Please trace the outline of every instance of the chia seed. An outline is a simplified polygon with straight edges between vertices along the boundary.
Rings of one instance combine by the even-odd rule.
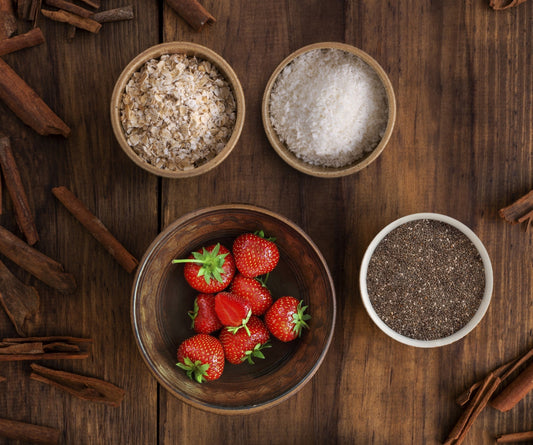
[[[480,305],[485,290],[485,276],[483,264],[478,251],[468,237],[451,225],[436,220],[422,219],[406,223],[391,231],[377,246],[369,262],[367,277],[367,287],[370,300],[378,316],[393,330],[402,335],[419,340],[433,340],[446,337],[461,329],[473,317]]]

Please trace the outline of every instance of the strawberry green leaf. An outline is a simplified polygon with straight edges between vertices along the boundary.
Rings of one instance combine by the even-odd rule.
[[[310,315],[304,313],[308,306],[302,306],[304,300],[300,300],[297,307],[297,312],[293,314],[293,325],[294,323],[293,329],[294,333],[300,338],[303,327],[309,329],[309,325],[307,324],[307,320],[311,319]]]
[[[178,362],[177,366],[185,371],[187,375],[191,380],[195,380],[199,383],[201,383],[205,380],[204,376],[206,375],[209,368],[209,364],[204,364],[199,360],[192,362],[189,357],[184,357],[184,363]]]
[[[233,334],[235,334],[242,328],[244,328],[248,335],[249,336],[251,336],[251,334],[247,324],[252,314],[252,310],[249,310],[247,316],[243,319],[242,320],[240,325],[238,326],[231,326],[227,327],[227,330]]]
[[[202,264],[197,274],[199,277],[203,276],[207,284],[210,284],[211,278],[213,278],[219,282],[223,281],[221,274],[224,273],[223,265],[226,257],[229,253],[220,254],[220,243],[217,244],[210,253],[204,247],[201,252],[192,252],[193,259],[188,258],[186,259],[176,259],[172,260],[172,264],[183,263],[191,263]]]
[[[270,348],[272,346],[269,341],[268,341],[263,344],[259,343],[256,344],[252,350],[249,350],[245,352],[245,356],[241,360],[242,362],[246,361],[250,364],[256,364],[253,360],[253,358],[265,359],[265,357],[262,351],[262,349]]]

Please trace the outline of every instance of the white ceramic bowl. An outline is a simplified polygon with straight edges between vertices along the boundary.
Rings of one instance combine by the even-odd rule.
[[[379,232],[369,245],[364,255],[360,270],[360,290],[363,303],[370,317],[381,330],[392,338],[407,345],[423,348],[429,348],[442,346],[450,344],[464,337],[476,327],[486,312],[490,303],[493,289],[493,273],[490,258],[483,244],[474,232],[465,225],[457,220],[445,215],[434,213],[418,213],[403,217],[392,222]],[[400,334],[389,327],[378,315],[372,305],[368,294],[367,283],[367,273],[370,260],[377,246],[391,231],[408,222],[423,219],[437,220],[448,224],[456,228],[469,238],[479,252],[485,271],[485,290],[479,308],[470,321],[459,330],[449,336],[433,340],[418,340]]]

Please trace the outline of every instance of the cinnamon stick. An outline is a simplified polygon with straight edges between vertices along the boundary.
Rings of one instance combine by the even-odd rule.
[[[80,399],[93,402],[103,403],[117,408],[121,403],[125,395],[125,391],[111,383],[95,378],[58,370],[51,369],[34,363],[30,365],[33,371],[30,376],[31,379],[45,383],[63,390]]]
[[[63,293],[68,294],[76,291],[76,282],[73,276],[69,273],[65,272],[63,266],[59,263],[43,254],[37,250],[29,246],[24,242],[0,225],[0,252],[11,260],[43,282]]]
[[[527,432],[522,432],[505,434],[498,436],[496,442],[499,443],[513,443],[533,441],[533,431],[525,431]]]
[[[71,337],[55,337],[31,337],[9,338],[3,339],[0,343],[0,362],[13,361],[31,360],[84,359],[89,357],[89,348],[92,342],[90,339]],[[63,346],[58,346],[59,342]]]
[[[474,422],[481,413],[488,403],[493,394],[501,383],[501,379],[491,373],[487,376],[474,397],[461,416],[445,442],[444,445],[458,445],[462,443],[467,434]]]
[[[22,441],[48,445],[58,444],[60,439],[61,432],[54,428],[43,426],[17,421],[0,418],[0,436],[17,441]]]
[[[93,33],[98,33],[101,28],[101,24],[89,18],[82,17],[67,11],[63,10],[52,11],[52,10],[41,9],[41,13],[46,17],[52,20],[64,23],[67,23],[76,27],[77,28],[83,29]]]
[[[9,270],[4,263],[0,261],[0,303],[15,327],[18,334],[24,336],[28,335],[29,331],[36,323],[38,315],[40,303],[39,295],[34,287],[26,285],[16,278]]]
[[[70,129],[45,103],[30,86],[26,84],[7,63],[0,59],[0,97],[13,112],[27,125],[31,127],[41,135],[60,134],[67,138],[70,134]]]
[[[93,14],[92,11],[65,0],[45,0],[46,5],[58,8],[72,13],[82,17],[89,18]]]
[[[13,8],[12,0],[0,0],[0,40],[8,38],[14,34],[17,29],[17,24],[15,14]]]
[[[99,9],[100,5],[100,1],[98,0],[79,0],[82,2],[94,8],[95,9]]]
[[[133,6],[129,5],[123,7],[107,10],[95,13],[91,17],[92,19],[100,23],[106,23],[119,21],[130,20],[134,18]]]
[[[515,7],[522,3],[526,1],[526,0],[491,0],[490,2],[490,6],[495,10],[504,10],[510,8]]]
[[[212,24],[216,22],[216,19],[196,0],[166,0],[168,5],[178,13],[194,30],[199,31],[207,24]]]
[[[0,56],[2,56],[22,49],[31,47],[39,45],[45,42],[44,36],[40,28],[33,28],[33,29],[23,34],[18,35],[4,40],[0,40]]]
[[[520,222],[519,219],[525,215],[529,212],[533,210],[533,189],[529,193],[523,196],[514,202],[510,205],[499,210],[500,217],[504,219],[508,222],[512,224],[516,224]]]
[[[52,189],[54,195],[67,209],[106,249],[129,274],[137,267],[138,262],[110,232],[96,216],[92,214],[88,208],[68,189],[63,186],[59,186]]]
[[[6,381],[6,378],[2,376],[0,376],[0,383]]]
[[[524,364],[531,358],[533,358],[533,347],[523,354],[504,364],[492,371],[493,375],[500,377],[501,381],[504,382],[520,367]],[[475,383],[467,390],[458,397],[456,401],[459,405],[464,406],[470,399],[470,397],[483,381],[482,380]]]
[[[494,408],[502,412],[505,412],[511,409],[531,391],[533,390],[533,363],[532,363],[527,367],[496,397],[492,400],[491,405]]]
[[[24,234],[29,245],[35,244],[39,239],[34,220],[22,182],[13,154],[9,138],[0,132],[0,163],[6,186],[13,202],[17,222],[19,227]]]

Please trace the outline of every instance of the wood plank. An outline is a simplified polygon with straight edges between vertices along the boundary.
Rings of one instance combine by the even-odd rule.
[[[51,194],[52,186],[66,185],[91,207],[108,228],[139,258],[158,231],[157,206],[157,179],[137,168],[121,151],[112,134],[108,110],[114,82],[123,68],[137,53],[158,42],[158,4],[132,0],[134,8],[144,19],[103,25],[98,36],[80,30],[72,42],[67,41],[68,26],[41,18],[39,22],[48,44],[8,55],[4,58],[73,129],[69,140],[32,134],[0,102],[0,128],[10,136],[22,177],[41,237],[38,248],[65,264],[78,282],[78,292],[68,297],[61,296],[9,264],[16,275],[39,290],[44,310],[36,335],[68,335],[94,338],[91,357],[80,361],[58,362],[59,369],[109,380],[127,391],[120,408],[98,406],[75,399],[29,379],[28,364],[6,363],[1,372],[12,384],[3,387],[4,396],[0,402],[0,416],[61,429],[63,443],[155,443],[157,436],[157,387],[138,353],[131,331],[129,304],[132,279],[71,216]],[[13,213],[6,201],[1,223],[15,232]],[[2,338],[17,335],[4,318],[0,318]],[[123,6],[118,0],[110,0],[105,7]]]

